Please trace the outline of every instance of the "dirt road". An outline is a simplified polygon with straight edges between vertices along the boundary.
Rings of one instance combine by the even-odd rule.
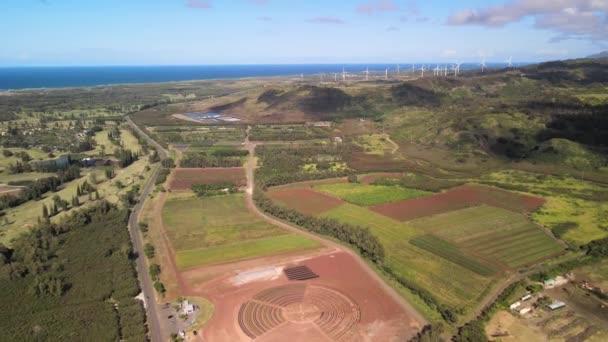
[[[245,143],[245,147],[249,152],[248,161],[246,170],[247,180],[246,203],[251,212],[270,223],[292,232],[309,238],[317,241],[329,247],[344,251],[350,255],[366,272],[372,279],[377,282],[384,291],[388,294],[407,312],[422,325],[428,324],[425,318],[419,313],[391,287],[385,283],[383,279],[357,254],[344,246],[320,236],[295,227],[273,217],[267,215],[255,206],[253,199],[254,184],[255,154],[256,143],[250,142],[247,137]]]

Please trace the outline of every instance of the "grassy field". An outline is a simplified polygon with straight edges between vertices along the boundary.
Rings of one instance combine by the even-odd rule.
[[[176,259],[178,267],[183,268],[269,255],[291,251],[319,247],[316,242],[290,233],[257,218],[247,210],[242,194],[200,198],[194,196],[176,195],[171,194],[168,199],[163,209],[163,220],[169,237],[177,254]]]
[[[50,177],[56,175],[53,173],[40,173],[34,172],[28,173],[12,174],[8,174],[4,172],[0,172],[0,183],[5,183],[23,181],[27,181]]]
[[[339,221],[369,228],[381,241],[385,248],[387,264],[398,274],[406,278],[432,293],[442,302],[455,307],[461,307],[465,309],[471,308],[474,304],[484,293],[492,282],[492,279],[478,274],[466,268],[462,267],[434,254],[410,244],[408,241],[423,233],[412,226],[389,218],[352,204],[345,204],[326,213],[321,216],[333,218]]]
[[[365,153],[375,155],[383,155],[391,152],[393,147],[387,140],[383,134],[368,134],[358,136],[353,139],[354,143],[363,148]]]
[[[573,244],[580,245],[608,236],[608,204],[605,199],[608,194],[608,188],[600,185],[573,178],[563,177],[550,177],[526,172],[514,171],[505,171],[485,175],[481,180],[493,182],[496,186],[503,186],[542,195],[548,202],[539,210],[531,214],[534,221],[550,229],[562,239]]]
[[[339,183],[337,184],[330,184],[317,186],[313,189],[337,196],[346,201],[361,206],[368,206],[392,202],[403,200],[416,198],[433,194],[426,191],[410,189],[394,186],[378,186],[355,183]]]
[[[36,224],[38,218],[42,213],[42,208],[43,204],[49,207],[52,205],[52,196],[57,195],[63,199],[69,201],[77,193],[76,188],[86,180],[90,183],[92,183],[90,176],[93,173],[98,183],[96,186],[101,197],[112,203],[119,203],[121,195],[130,190],[132,186],[143,184],[145,177],[149,176],[151,171],[146,171],[147,161],[143,159],[136,162],[124,169],[116,170],[116,175],[111,181],[105,178],[103,170],[99,169],[89,170],[84,170],[80,179],[67,183],[62,189],[55,193],[49,193],[42,199],[38,201],[30,201],[14,208],[10,208],[5,210],[9,223],[4,222],[0,223],[0,242],[7,244],[14,238],[20,234],[26,231]],[[88,195],[78,197],[82,207],[87,207],[96,201],[88,201]],[[53,222],[59,220],[67,213],[61,212],[52,218]],[[117,182],[123,184],[123,188],[117,188]]]
[[[37,148],[26,149],[22,148],[2,148],[2,150],[8,150],[12,152],[12,153],[25,152],[33,159],[31,160],[37,160],[48,159],[48,154]],[[14,156],[8,157],[2,156],[0,159],[0,170],[7,167],[11,164],[15,164],[19,161],[21,161],[21,159]]]
[[[490,275],[504,268],[515,268],[536,262],[555,255],[563,251],[563,247],[556,242],[547,234],[527,220],[523,215],[499,208],[484,206],[480,206],[440,214],[408,222],[413,226],[430,234],[411,240],[413,244],[445,258],[482,275]]]

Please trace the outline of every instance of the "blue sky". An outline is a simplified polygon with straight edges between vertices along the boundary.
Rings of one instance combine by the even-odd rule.
[[[1,34],[0,66],[43,65],[120,65],[314,63],[365,63],[435,61],[478,61],[482,54],[490,61],[502,61],[512,55],[515,61],[535,61],[580,57],[608,48],[608,0],[510,0],[418,1],[258,0],[1,0],[0,5],[0,29]]]

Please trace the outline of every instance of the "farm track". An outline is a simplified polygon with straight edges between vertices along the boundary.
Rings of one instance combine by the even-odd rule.
[[[249,142],[248,135],[245,142],[245,147],[249,152],[248,162],[246,169],[247,181],[246,200],[248,208],[256,215],[261,218],[270,223],[285,229],[296,234],[304,236],[317,241],[326,246],[334,248],[345,252],[359,264],[369,277],[375,280],[386,293],[394,300],[409,314],[423,325],[429,324],[428,322],[420,313],[416,311],[414,307],[399,295],[393,288],[386,284],[382,278],[356,253],[340,244],[293,226],[285,222],[267,215],[260,210],[255,204],[253,200],[254,182],[255,154],[256,143]]]

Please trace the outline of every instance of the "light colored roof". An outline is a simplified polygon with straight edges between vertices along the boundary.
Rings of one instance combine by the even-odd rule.
[[[564,302],[558,301],[556,301],[549,305],[549,308],[553,310],[559,308],[564,307],[566,304]]]

